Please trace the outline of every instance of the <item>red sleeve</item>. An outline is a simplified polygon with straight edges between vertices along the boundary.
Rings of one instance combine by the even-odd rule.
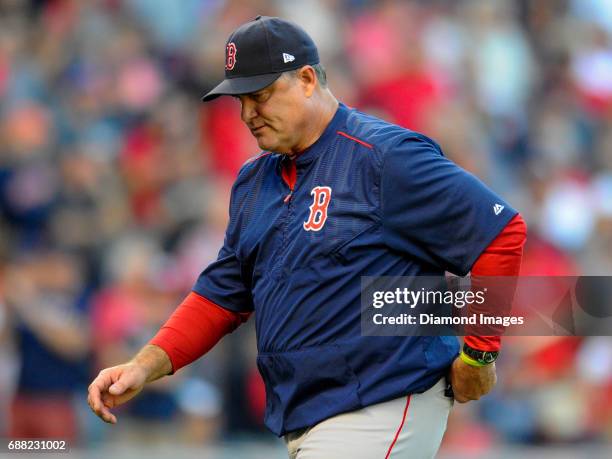
[[[171,360],[173,373],[199,358],[211,349],[222,337],[236,329],[240,324],[248,320],[250,313],[238,313],[222,308],[206,298],[192,291],[177,308],[155,336],[149,343],[160,347],[167,353]]]
[[[477,276],[518,276],[519,274],[524,244],[526,240],[527,225],[518,213],[506,226],[482,253],[473,265],[471,272],[472,277]],[[466,336],[463,341],[469,346],[475,349],[486,351],[499,351],[501,344],[501,336]]]

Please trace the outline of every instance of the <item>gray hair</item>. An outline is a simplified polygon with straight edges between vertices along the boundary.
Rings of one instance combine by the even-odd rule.
[[[315,72],[319,85],[323,88],[327,88],[327,78],[325,69],[321,63],[317,63],[312,66]],[[300,69],[290,70],[292,71],[285,72],[286,75],[292,77],[296,77],[297,73]]]

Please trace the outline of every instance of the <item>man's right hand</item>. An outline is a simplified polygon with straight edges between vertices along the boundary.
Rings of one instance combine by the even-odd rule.
[[[88,391],[88,403],[94,413],[107,423],[115,424],[118,419],[110,412],[110,408],[123,404],[137,395],[143,388],[145,383],[154,381],[172,372],[172,363],[168,355],[162,348],[156,345],[146,344],[134,358],[127,363],[102,370],[90,385]]]
[[[123,404],[137,395],[143,388],[147,380],[147,372],[144,366],[133,362],[104,369],[98,375],[89,386],[88,393],[88,403],[93,412],[103,420],[108,423],[115,424],[117,420],[116,416],[111,413],[110,408]]]

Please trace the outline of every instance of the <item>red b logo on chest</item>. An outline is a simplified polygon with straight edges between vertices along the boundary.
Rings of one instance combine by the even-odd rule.
[[[313,196],[313,204],[309,207],[310,213],[307,221],[303,223],[303,228],[307,231],[318,231],[322,229],[327,219],[327,211],[331,198],[331,188],[327,186],[318,186],[312,189],[311,193]]]

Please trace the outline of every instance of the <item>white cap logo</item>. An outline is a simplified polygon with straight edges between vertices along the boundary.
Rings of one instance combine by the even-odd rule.
[[[284,63],[288,63],[294,61],[295,59],[296,58],[292,55],[287,53],[283,53],[283,59]]]

